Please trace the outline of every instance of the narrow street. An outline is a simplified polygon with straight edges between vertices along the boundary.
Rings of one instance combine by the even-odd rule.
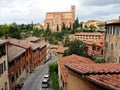
[[[46,88],[44,89],[41,88],[41,84],[43,79],[43,77],[48,71],[48,65],[54,62],[55,61],[55,57],[56,56],[52,55],[52,58],[45,64],[40,67],[35,71],[28,76],[24,83],[24,85],[22,89],[21,90],[51,90],[49,88],[47,89]]]

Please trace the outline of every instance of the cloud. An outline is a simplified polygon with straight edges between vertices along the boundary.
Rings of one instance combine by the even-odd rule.
[[[96,6],[103,6],[113,4],[120,4],[120,0],[83,0],[82,4],[84,5],[91,6],[91,5]]]
[[[3,23],[10,23],[14,22],[19,23],[31,23],[33,20],[33,23],[41,23],[41,25],[44,21],[46,12],[70,11],[70,9],[71,5],[76,5],[76,17],[79,17],[80,22],[81,21],[85,21],[91,19],[95,19],[104,20],[116,18],[120,15],[120,0],[0,0],[0,24]]]

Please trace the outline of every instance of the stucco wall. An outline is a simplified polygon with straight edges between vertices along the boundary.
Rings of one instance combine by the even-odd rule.
[[[0,57],[0,64],[4,62],[5,60],[6,64],[6,70],[0,77],[0,90],[2,90],[2,87],[4,89],[5,88],[5,84],[7,81],[7,85],[8,89],[6,90],[9,90],[9,86],[8,77],[8,66],[7,59],[7,55],[3,55],[5,56]],[[7,48],[7,46],[5,47]],[[5,50],[7,51],[7,49]]]
[[[70,71],[69,72],[68,78],[67,89],[65,90],[106,90],[94,84],[89,82],[86,80],[82,78],[76,74]]]

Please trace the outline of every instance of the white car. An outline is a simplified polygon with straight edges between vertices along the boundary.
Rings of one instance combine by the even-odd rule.
[[[44,75],[44,78],[49,78],[50,76],[51,75],[48,74]]]
[[[49,80],[44,78],[42,82],[42,88],[48,88],[49,86]]]

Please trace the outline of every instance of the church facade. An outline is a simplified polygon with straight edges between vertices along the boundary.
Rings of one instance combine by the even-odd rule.
[[[65,27],[70,28],[72,28],[75,18],[75,7],[73,4],[71,7],[71,11],[69,12],[47,12],[46,15],[46,19],[44,21],[44,30],[46,30],[49,25],[49,29],[53,32],[60,31],[62,30],[63,23],[65,26]]]

